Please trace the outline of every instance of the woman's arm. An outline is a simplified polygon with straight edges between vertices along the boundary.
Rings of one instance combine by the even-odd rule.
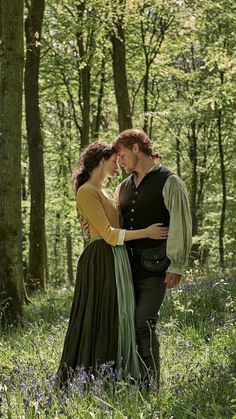
[[[162,227],[163,224],[159,223],[149,226],[148,228],[136,230],[125,230],[124,241],[129,241],[138,239],[142,238],[161,239],[166,239],[168,235],[168,228],[166,227]],[[120,188],[121,184],[119,184],[115,190],[114,195],[114,202],[117,209],[119,212],[119,198]]]
[[[77,193],[77,204],[79,212],[83,214],[86,218],[90,224],[94,226],[101,237],[108,243],[114,246],[118,244],[122,244],[119,238],[121,229],[115,228],[112,227],[108,219],[99,194],[96,189],[92,187],[86,188],[80,188]],[[144,238],[161,239],[166,238],[168,229],[160,226],[160,224],[155,224],[144,229],[136,230],[124,230],[124,240],[126,241]]]
[[[125,234],[124,241],[129,241],[144,238],[148,238],[156,240],[160,239],[164,239],[167,238],[168,232],[168,228],[166,227],[160,227],[163,225],[159,223],[156,223],[146,228],[137,230],[125,230]]]

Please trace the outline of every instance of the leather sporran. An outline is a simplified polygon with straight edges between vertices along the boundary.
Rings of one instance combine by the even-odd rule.
[[[143,250],[141,257],[141,260],[143,268],[148,271],[154,273],[162,273],[166,271],[170,264],[170,260],[166,255],[166,242],[155,248],[150,248]]]

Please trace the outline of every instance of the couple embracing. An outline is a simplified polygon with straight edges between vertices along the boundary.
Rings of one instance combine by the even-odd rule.
[[[102,142],[96,142],[89,145],[80,156],[80,166],[73,178],[78,212],[84,227],[89,233],[89,242],[79,259],[76,282],[69,323],[58,373],[61,385],[66,384],[72,372],[81,366],[93,374],[103,363],[111,363],[115,373],[147,383],[151,375],[158,386],[160,370],[158,337],[155,330],[159,311],[165,295],[166,289],[178,286],[181,279],[182,269],[191,247],[191,218],[186,188],[181,179],[167,168],[160,164],[152,150],[152,144],[146,133],[136,129],[122,131],[112,144]],[[130,175],[118,187],[112,198],[103,187],[105,179],[114,175],[118,164]]]

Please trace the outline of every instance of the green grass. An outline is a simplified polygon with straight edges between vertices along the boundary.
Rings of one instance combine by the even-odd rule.
[[[24,326],[1,334],[0,342],[0,416],[7,418],[112,418],[183,419],[191,418],[206,419],[235,418],[236,397],[235,393],[236,381],[236,336],[234,320],[235,306],[235,283],[221,281],[208,287],[195,286],[190,290],[169,291],[162,309],[158,329],[161,345],[161,388],[158,395],[153,391],[140,390],[136,385],[120,381],[115,383],[111,380],[108,369],[89,384],[85,375],[81,374],[77,382],[70,387],[67,394],[57,391],[53,383],[60,357],[70,309],[72,290],[50,290],[46,295],[38,295],[33,299],[33,303],[25,308]]]

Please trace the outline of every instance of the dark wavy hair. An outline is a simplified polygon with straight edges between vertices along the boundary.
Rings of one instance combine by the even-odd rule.
[[[152,143],[150,139],[146,133],[144,131],[136,129],[128,129],[123,131],[117,136],[113,142],[113,145],[117,153],[118,151],[119,153],[119,147],[122,145],[131,150],[134,144],[138,144],[139,146],[140,151],[149,156],[155,159],[161,158],[160,154],[153,151],[152,148]]]
[[[75,193],[90,177],[92,170],[98,166],[102,158],[108,160],[112,155],[116,153],[115,148],[110,144],[106,142],[97,141],[92,143],[84,149],[80,156],[78,161],[79,163],[79,167],[72,176],[73,189],[74,189]]]

